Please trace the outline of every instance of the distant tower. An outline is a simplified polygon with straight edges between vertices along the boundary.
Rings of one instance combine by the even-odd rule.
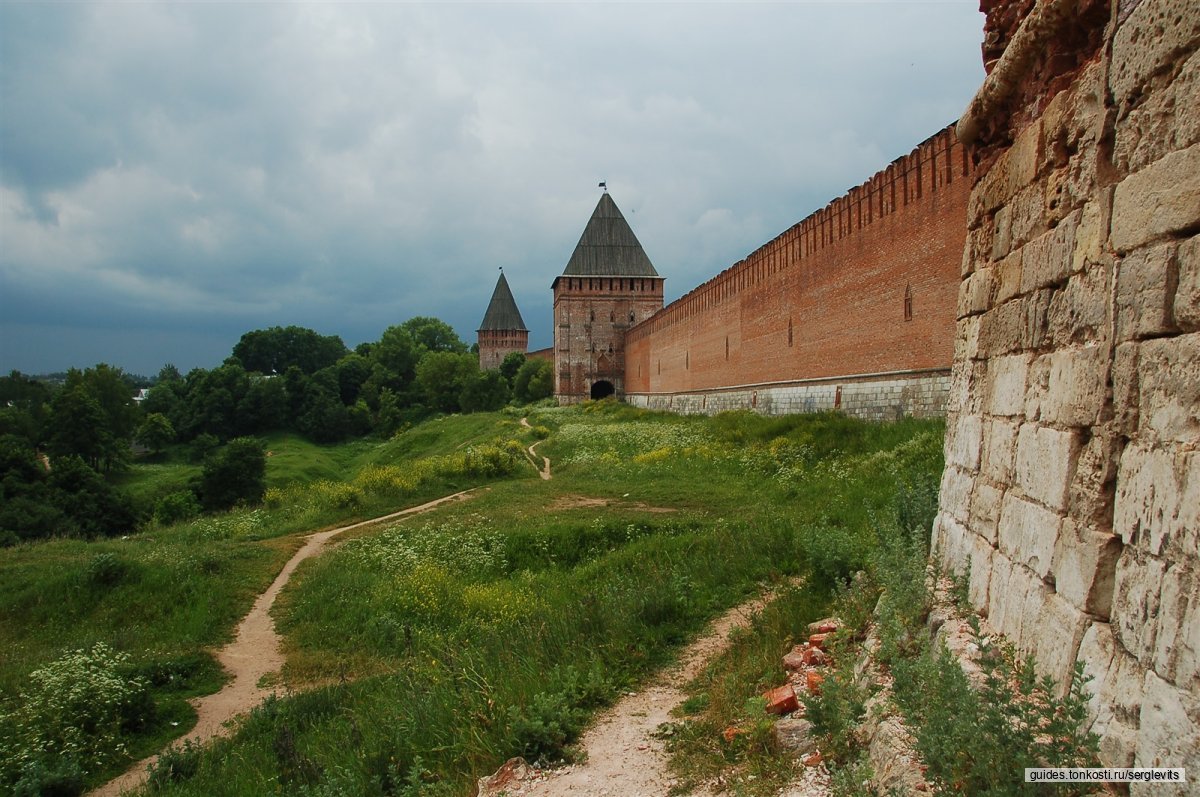
[[[478,338],[479,362],[481,370],[496,370],[508,354],[514,352],[526,353],[529,334],[521,316],[504,274],[501,272],[485,315],[477,332]]]
[[[624,336],[631,326],[644,320],[663,308],[663,282],[611,196],[606,192],[601,197],[562,275],[553,281],[555,331],[554,335],[555,393],[561,403],[574,403],[582,400],[624,395]]]

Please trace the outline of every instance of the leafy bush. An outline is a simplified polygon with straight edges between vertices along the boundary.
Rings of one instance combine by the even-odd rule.
[[[160,525],[171,525],[189,520],[199,515],[202,509],[194,493],[189,490],[179,490],[162,497],[156,504],[154,510],[154,518]]]
[[[266,454],[265,445],[261,440],[243,437],[231,441],[205,461],[199,484],[199,492],[203,506],[209,510],[229,509],[240,503],[255,504],[261,502],[265,489]]]
[[[126,735],[144,724],[154,711],[144,679],[127,675],[129,656],[99,643],[90,650],[76,650],[29,675],[29,689],[21,693],[14,712],[0,714],[0,782],[14,785],[37,771],[56,772],[60,761],[78,761],[85,775],[95,772],[121,759],[126,753]]]

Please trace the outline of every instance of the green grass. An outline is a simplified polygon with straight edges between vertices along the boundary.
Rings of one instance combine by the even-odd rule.
[[[317,447],[287,435],[270,438],[269,505],[101,543],[54,542],[8,550],[0,561],[0,640],[20,653],[0,662],[0,694],[11,700],[29,670],[67,650],[101,640],[130,653],[141,668],[197,654],[221,642],[306,531],[380,514],[479,484],[471,500],[385,528],[363,528],[326,555],[303,564],[275,608],[288,656],[284,681],[312,691],[258,709],[238,734],[205,750],[177,753],[154,787],[164,793],[467,794],[474,779],[516,753],[544,761],[571,755],[571,745],[592,712],[666,662],[712,617],[787,576],[809,572],[809,585],[825,585],[859,567],[875,545],[875,518],[896,511],[898,493],[920,496],[926,474],[940,469],[941,425],[930,421],[872,425],[831,416],[766,419],[740,412],[711,419],[649,413],[603,401],[578,408],[532,408],[529,422],[551,431],[538,450],[553,459],[554,480],[545,483],[519,453],[507,475],[479,468],[473,459],[497,440],[535,441],[514,411],[437,419],[386,440]],[[805,618],[782,614],[759,630],[755,657],[725,687],[704,689],[714,723],[762,686],[767,661],[824,598],[823,587],[792,596]],[[118,556],[123,575],[101,593],[86,580],[96,554]],[[166,467],[130,477],[148,494],[174,483]]]

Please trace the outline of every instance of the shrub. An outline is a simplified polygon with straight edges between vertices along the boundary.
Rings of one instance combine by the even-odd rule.
[[[229,509],[240,503],[253,504],[261,502],[265,489],[266,454],[264,442],[253,438],[243,437],[232,440],[205,461],[199,483],[202,504],[209,510]]]
[[[128,667],[128,656],[100,643],[89,650],[76,650],[30,674],[28,690],[20,694],[16,711],[0,716],[0,782],[17,783],[40,767],[46,772],[57,771],[55,762],[71,760],[80,762],[85,774],[90,774],[120,759],[126,752],[124,737],[127,732],[143,725],[153,711],[145,680],[124,674]]]
[[[201,511],[201,506],[194,493],[189,490],[179,490],[162,497],[156,504],[154,510],[154,518],[160,525],[171,525],[189,520],[199,515]]]

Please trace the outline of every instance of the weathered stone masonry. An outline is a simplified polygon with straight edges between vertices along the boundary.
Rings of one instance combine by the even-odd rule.
[[[1134,785],[1133,794],[1197,794],[1200,777],[1200,236],[1200,7],[1192,0],[1156,0],[1064,3],[1040,2],[1029,16],[1011,12],[1030,3],[989,3],[989,46],[1005,53],[959,127],[966,138],[977,134],[986,165],[970,197],[945,451],[947,460],[933,540],[943,562],[969,577],[971,600],[992,626],[1037,658],[1039,669],[1065,684],[1077,659],[1093,679],[1089,720],[1110,766],[1186,766],[1191,783],[1180,787]]]
[[[744,259],[630,330],[625,337],[625,389],[627,401],[641,406],[706,413],[741,407],[772,413],[834,409],[869,418],[943,414],[953,353],[953,323],[965,229],[966,204],[974,171],[973,162],[950,128],[940,131],[863,184],[797,224]]]

